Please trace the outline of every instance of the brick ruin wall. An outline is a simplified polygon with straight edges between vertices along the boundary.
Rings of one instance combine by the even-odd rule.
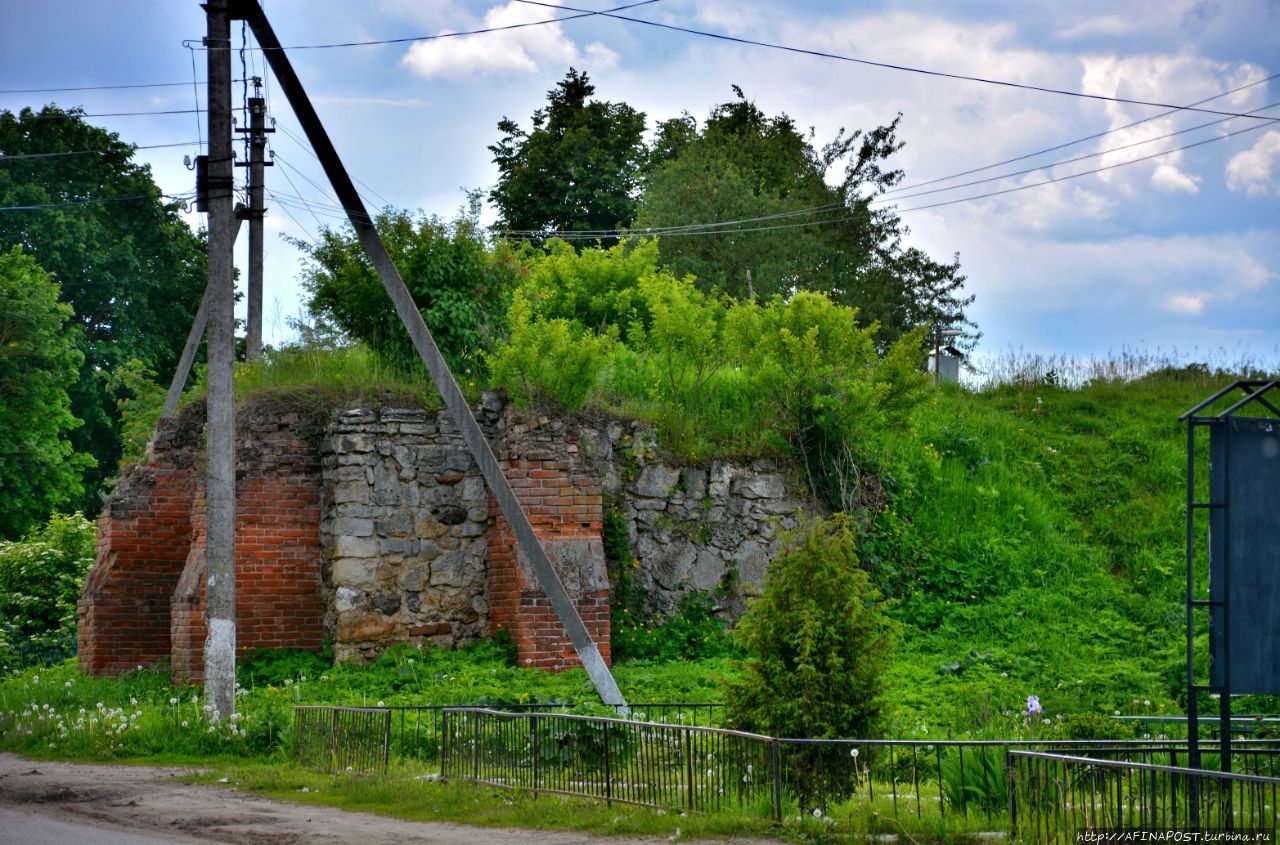
[[[394,641],[456,647],[503,630],[509,633],[524,664],[559,670],[576,664],[576,657],[550,607],[512,547],[511,536],[457,430],[445,414],[390,407],[378,410],[356,409],[340,413],[318,437],[307,433],[314,425],[293,414],[241,408],[238,414],[236,499],[237,653],[284,646],[318,650],[327,639],[337,659],[370,659]],[[204,636],[204,500],[201,446],[203,419],[192,412],[162,423],[145,462],[124,471],[99,520],[98,555],[79,605],[80,665],[91,674],[117,672],[168,660],[177,679],[201,680]],[[593,470],[576,459],[578,430],[542,418],[526,419],[490,396],[477,412],[509,476],[606,659],[609,651],[608,583],[602,553],[600,491]]]
[[[239,410],[237,441],[237,653],[261,647],[321,648],[327,640],[337,660],[369,660],[395,641],[456,647],[503,631],[511,637],[521,664],[557,670],[578,664],[575,654],[448,415],[411,408],[350,409],[318,422],[265,408]],[[635,579],[654,614],[672,613],[688,590],[720,591],[722,616],[733,618],[763,582],[765,568],[776,552],[778,529],[793,526],[798,512],[811,508],[784,471],[767,461],[690,467],[664,461],[644,426],[608,421],[591,425],[522,413],[488,393],[475,411],[515,492],[606,660],[610,653],[610,592],[601,539],[606,510],[624,523],[637,565]],[[80,663],[90,674],[117,672],[168,660],[177,679],[201,680],[204,631],[203,417],[196,408],[162,423],[145,462],[124,470],[99,519],[98,554],[79,606]]]

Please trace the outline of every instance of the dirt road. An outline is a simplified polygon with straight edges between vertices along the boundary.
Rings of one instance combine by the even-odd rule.
[[[20,817],[34,825],[34,817],[48,820],[47,828],[60,825],[89,826],[102,831],[104,841],[131,841],[111,837],[136,831],[139,841],[214,842],[241,845],[392,845],[616,845],[622,840],[598,838],[578,833],[516,829],[475,828],[457,824],[409,822],[330,808],[273,801],[230,789],[176,781],[190,771],[184,768],[78,764],[27,760],[11,754],[0,754],[0,808],[12,819]],[[22,833],[22,826],[0,825],[0,844],[17,845],[25,840],[8,838],[24,834],[27,842],[57,841]],[[665,839],[626,840],[653,844],[666,843]]]

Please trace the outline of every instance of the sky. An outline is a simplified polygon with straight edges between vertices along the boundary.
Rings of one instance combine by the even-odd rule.
[[[571,66],[589,73],[599,99],[625,102],[646,113],[650,126],[686,111],[701,120],[738,85],[768,115],[785,112],[823,144],[841,129],[873,129],[902,113],[896,162],[912,186],[1099,135],[1051,152],[904,193],[897,201],[911,244],[942,261],[958,252],[984,352],[1091,356],[1145,349],[1197,360],[1253,360],[1280,367],[1280,123],[1041,92],[880,67],[734,42],[596,16],[501,32],[399,44],[291,50],[290,57],[347,167],[372,206],[392,205],[451,218],[464,203],[466,190],[487,190],[497,181],[489,150],[504,115],[524,125]],[[1279,117],[1280,27],[1280,0],[1077,0],[1073,2],[782,2],[778,0],[661,0],[620,13],[680,27],[877,62],[1120,99],[1186,106],[1240,88],[1199,108]],[[168,87],[0,94],[0,110],[55,103],[96,112],[191,110],[204,96],[203,14],[196,0],[0,0],[0,90],[178,82]],[[285,47],[435,35],[572,15],[544,5],[486,0],[264,0],[265,11]],[[267,74],[268,105],[279,131],[270,138],[278,165],[268,170],[265,333],[268,343],[289,340],[288,318],[305,313],[300,254],[288,241],[340,223],[296,118]],[[196,113],[90,118],[137,145],[185,143],[189,146],[138,151],[164,192],[189,193],[195,181],[182,159],[199,151]],[[584,10],[610,10],[626,0],[575,0]],[[249,50],[243,62],[250,75],[264,74],[261,56]]]

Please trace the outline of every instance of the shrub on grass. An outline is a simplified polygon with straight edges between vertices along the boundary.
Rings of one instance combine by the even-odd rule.
[[[766,575],[764,591],[734,629],[738,640],[748,654],[740,680],[727,688],[726,700],[729,724],[737,728],[781,737],[804,738],[872,738],[880,732],[885,713],[884,678],[892,652],[893,624],[880,607],[880,596],[859,564],[854,531],[848,516],[841,513],[828,520],[814,519],[783,538],[782,549]],[[802,806],[848,794],[854,787],[856,758],[840,759],[849,772],[834,771],[831,762],[815,757],[806,760],[802,751],[795,765],[795,787]]]
[[[0,542],[0,665],[14,669],[24,666],[55,662],[76,653],[76,607],[85,578],[94,558],[95,525],[77,513],[72,515],[53,515],[45,525],[18,542]]]

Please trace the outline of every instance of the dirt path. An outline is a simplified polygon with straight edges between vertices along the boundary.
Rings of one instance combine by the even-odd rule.
[[[176,781],[191,771],[182,767],[146,767],[33,761],[5,753],[0,755],[0,807],[76,824],[100,826],[105,830],[126,830],[179,840],[261,845],[348,845],[481,845],[616,845],[620,841],[571,832],[478,828],[443,822],[411,822],[331,808],[270,800],[232,789]],[[667,839],[627,839],[657,845]],[[10,842],[0,830],[0,844]]]

